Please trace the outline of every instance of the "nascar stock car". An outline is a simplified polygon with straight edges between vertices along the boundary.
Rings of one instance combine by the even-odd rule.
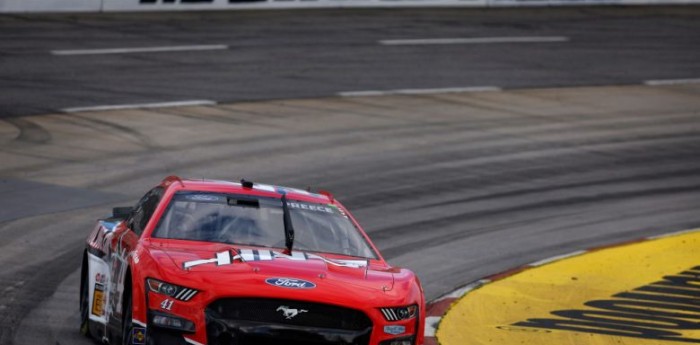
[[[423,345],[425,301],[419,279],[410,270],[389,266],[350,213],[328,193],[317,194],[297,189],[260,184],[243,180],[239,183],[222,181],[182,179],[171,175],[143,196],[134,207],[114,207],[112,217],[100,220],[87,239],[81,271],[80,303],[81,333],[108,344],[239,345],[285,344],[290,345],[338,344],[343,345]]]

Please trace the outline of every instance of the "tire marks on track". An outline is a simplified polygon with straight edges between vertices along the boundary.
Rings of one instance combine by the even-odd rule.
[[[0,306],[4,306],[0,315],[0,344],[13,344],[15,333],[19,327],[22,320],[31,310],[40,304],[43,300],[52,295],[57,286],[66,277],[62,275],[57,275],[56,272],[61,272],[80,263],[81,257],[82,242],[69,244],[58,255],[53,257],[50,261],[44,262],[16,271],[0,274],[0,281],[3,286],[16,286],[11,290],[5,289],[0,298]]]
[[[5,118],[4,121],[14,126],[19,130],[19,135],[13,140],[15,141],[38,144],[47,144],[51,139],[51,134],[39,125],[29,120],[21,118]]]
[[[206,107],[120,111],[105,113],[82,113],[80,117],[55,115],[22,118],[41,126],[52,138],[42,146],[20,141],[1,148],[0,178],[21,179],[103,193],[119,193],[133,199],[164,176],[172,174],[237,180],[243,177],[257,181],[330,190],[347,205],[393,264],[410,267],[420,274],[429,299],[490,273],[579,249],[700,225],[700,159],[700,86],[694,85],[654,87],[637,86],[508,91],[483,94],[465,94],[312,99],[244,103]],[[90,229],[84,212],[94,218],[110,209],[94,204],[48,216],[34,216],[0,224],[0,232],[10,236],[0,249],[0,264],[18,265],[21,257],[30,256],[33,261],[19,268],[31,270],[61,254],[52,244],[68,245],[83,238]],[[78,268],[77,260],[48,273],[52,286]],[[23,333],[48,336],[28,319],[22,322]],[[74,301],[53,301],[52,306],[77,307],[77,285]],[[56,334],[65,334],[68,325],[50,325]],[[0,133],[17,136],[16,127],[6,127]],[[12,321],[28,316],[12,308]],[[60,291],[69,291],[72,280],[65,280]],[[46,239],[32,234],[51,233]]]

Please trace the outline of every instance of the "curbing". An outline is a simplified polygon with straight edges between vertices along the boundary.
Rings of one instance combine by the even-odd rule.
[[[540,260],[485,277],[467,284],[429,302],[426,308],[425,345],[440,345],[439,341],[435,336],[439,327],[443,316],[460,300],[465,297],[471,292],[491,283],[501,280],[527,270],[581,255],[606,249],[659,239],[695,232],[700,232],[700,229],[692,229],[684,230],[632,240],[606,245],[597,246],[547,258]]]

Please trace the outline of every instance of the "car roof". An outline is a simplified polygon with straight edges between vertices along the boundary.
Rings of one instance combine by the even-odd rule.
[[[266,184],[243,180],[239,182],[209,179],[195,179],[189,178],[185,179],[175,176],[168,176],[162,181],[161,186],[168,188],[173,188],[177,190],[228,193],[272,197],[279,198],[284,193],[290,199],[319,203],[335,203],[333,196],[327,192],[313,193],[305,190],[289,187]],[[248,187],[252,184],[252,188]]]

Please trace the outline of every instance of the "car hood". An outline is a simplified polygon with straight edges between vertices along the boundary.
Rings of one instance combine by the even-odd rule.
[[[296,251],[288,254],[282,250],[267,248],[239,247],[220,244],[158,244],[150,247],[150,253],[159,262],[161,267],[188,276],[188,279],[199,280],[204,283],[229,284],[236,286],[249,285],[260,285],[261,281],[266,281],[267,285],[295,289],[303,289],[312,286],[320,288],[325,287],[338,290],[350,289],[356,293],[358,289],[386,293],[394,288],[394,269],[384,265],[371,265],[369,260]],[[300,282],[307,282],[306,286]]]

